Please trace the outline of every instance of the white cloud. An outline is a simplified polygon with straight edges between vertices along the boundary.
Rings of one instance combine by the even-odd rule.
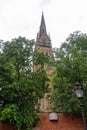
[[[41,10],[43,10],[48,6],[49,6],[52,0],[40,0],[40,6]]]
[[[87,0],[0,0],[0,39],[6,40],[10,40],[11,39],[20,36],[18,35],[24,36],[30,39],[32,39],[36,38],[36,35],[39,29],[40,24],[41,16],[42,11],[44,11],[44,15],[48,32],[50,32],[51,37],[53,45],[54,46],[59,46],[61,42],[65,42],[64,41],[68,36],[68,35],[74,31],[79,30],[80,30],[84,33],[87,33],[87,14],[86,16],[87,9],[86,4],[87,6]]]

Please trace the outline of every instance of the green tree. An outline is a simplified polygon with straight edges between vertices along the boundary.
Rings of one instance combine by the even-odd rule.
[[[79,105],[78,105],[76,97],[74,93],[75,86],[76,82],[79,82],[83,87],[85,91],[85,96],[84,100],[86,100],[87,98],[86,93],[87,95],[87,35],[82,33],[78,31],[76,31],[68,37],[64,43],[63,43],[59,49],[56,49],[55,53],[56,67],[54,74],[52,78],[52,82],[53,86],[52,95],[51,102],[52,100],[52,106],[51,106],[53,110],[55,110],[59,112],[72,113],[79,112]]]
[[[34,66],[41,66],[39,67],[43,68],[47,65],[49,64],[49,56],[44,54],[43,52],[38,52],[36,49],[33,56],[33,61],[34,59],[33,63],[34,61]]]
[[[42,98],[44,94],[47,90],[47,86],[45,83],[48,79],[44,70],[42,69],[40,69],[35,72],[31,71],[33,70],[33,49],[34,41],[32,40],[29,41],[29,40],[23,37],[18,37],[16,40],[16,38],[11,41],[12,42],[3,42],[3,48],[1,53],[0,54],[0,88],[2,88],[2,90],[0,93],[0,121],[9,121],[18,128],[18,130],[26,129],[30,130],[33,124],[40,120],[40,117],[36,114],[38,106],[38,100],[41,96]]]

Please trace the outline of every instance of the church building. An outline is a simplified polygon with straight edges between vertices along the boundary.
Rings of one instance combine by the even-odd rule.
[[[47,33],[45,21],[43,11],[42,13],[41,22],[40,26],[39,31],[37,34],[36,43],[35,48],[38,52],[42,52],[50,57],[53,57],[52,48],[51,40],[49,35]],[[41,108],[40,106],[41,111],[46,112],[48,111],[49,107],[49,101],[47,99],[47,95],[49,94],[45,94],[44,98],[42,99],[40,99]],[[49,67],[47,69],[46,67],[46,72],[48,77],[50,78],[51,74],[52,76],[53,68]]]

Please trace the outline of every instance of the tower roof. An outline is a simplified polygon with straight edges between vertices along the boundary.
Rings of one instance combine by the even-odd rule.
[[[46,47],[50,48],[49,47],[51,48],[52,47],[51,44],[51,40],[49,35],[47,34],[46,29],[45,21],[43,11],[42,13],[41,20],[40,29],[38,33],[37,34],[37,39],[36,46],[41,46],[46,48]]]
[[[46,30],[46,26],[44,16],[43,11],[42,13],[41,21],[40,30],[40,37],[43,33],[47,34]]]

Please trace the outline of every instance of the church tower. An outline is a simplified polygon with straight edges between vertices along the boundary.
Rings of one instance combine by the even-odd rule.
[[[37,36],[35,48],[37,51],[42,52],[50,57],[53,57],[52,48],[51,41],[50,37],[47,33],[45,21],[43,11],[42,13],[41,22],[39,32],[38,31]],[[48,94],[44,94],[46,95],[41,99],[40,100],[41,108],[40,106],[41,111],[44,111],[42,112],[48,111],[49,107],[49,103],[47,99]],[[49,79],[52,74],[53,70],[52,68],[45,68],[48,78],[49,76]]]
[[[44,53],[45,54],[49,56],[53,55],[52,54],[52,48],[50,36],[47,34],[45,21],[43,11],[42,14],[41,20],[40,29],[38,33],[37,32],[36,46],[36,50],[37,50]]]

